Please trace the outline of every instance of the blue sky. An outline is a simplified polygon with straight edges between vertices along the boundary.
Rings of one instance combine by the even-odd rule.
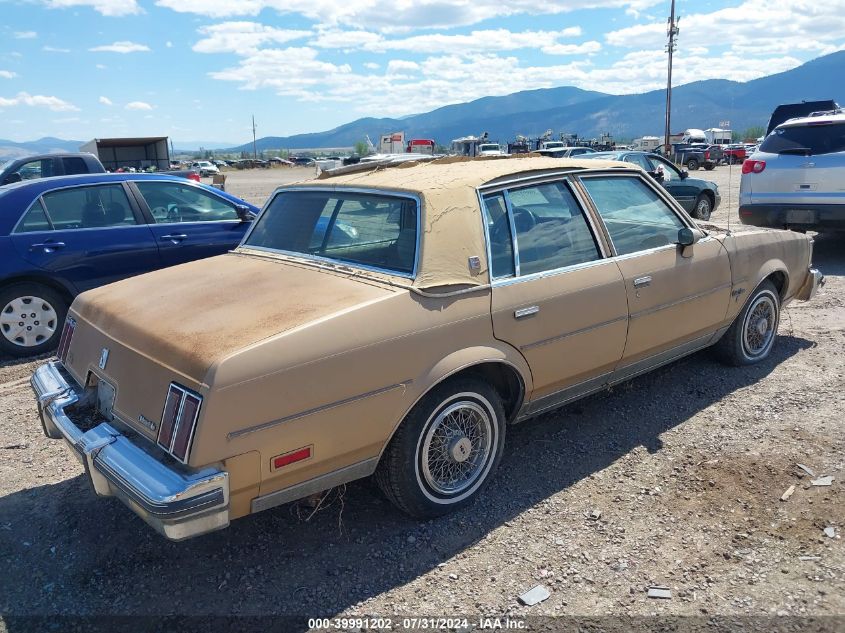
[[[402,116],[488,95],[564,85],[619,94],[656,89],[665,85],[665,28],[670,2],[643,0],[0,0],[0,137],[20,141],[49,136],[87,140],[93,137],[167,135],[177,141],[245,142],[251,135],[251,115],[255,114],[259,137],[325,130],[363,116]],[[807,60],[845,47],[845,1],[734,0],[695,2],[679,1],[680,31],[674,83],[713,78],[747,80],[792,68]]]

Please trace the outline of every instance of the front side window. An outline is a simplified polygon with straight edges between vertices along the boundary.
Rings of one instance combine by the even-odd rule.
[[[154,221],[159,224],[166,223],[223,221],[238,220],[237,211],[233,205],[199,187],[177,182],[136,181],[136,185],[149,206]]]
[[[415,268],[418,224],[418,205],[414,199],[396,196],[355,192],[291,190],[281,192],[275,196],[256,222],[244,245],[334,260],[338,262],[378,268],[406,275],[413,274]]]
[[[582,181],[606,225],[612,241],[618,255],[624,255],[676,243],[678,232],[684,225],[669,205],[662,200],[658,194],[637,177],[607,177],[583,177]]]
[[[136,225],[136,220],[122,185],[116,184],[62,189],[46,193],[41,197],[54,229],[59,230],[98,228]]]
[[[508,191],[516,236],[516,240],[520,266],[520,275],[524,275],[558,269],[600,259],[601,255],[583,212],[568,187],[563,183],[558,182],[531,186]]]

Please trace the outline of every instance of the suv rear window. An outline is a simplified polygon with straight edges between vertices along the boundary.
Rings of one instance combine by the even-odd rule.
[[[761,152],[780,154],[817,155],[845,151],[845,123],[825,123],[821,122],[807,125],[785,127],[774,130],[763,142],[760,147]]]

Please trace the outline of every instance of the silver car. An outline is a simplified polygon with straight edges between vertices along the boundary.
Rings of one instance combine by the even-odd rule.
[[[758,150],[743,162],[740,192],[740,219],[744,224],[801,230],[828,230],[845,229],[845,110],[836,110],[788,120],[780,125],[763,141]]]

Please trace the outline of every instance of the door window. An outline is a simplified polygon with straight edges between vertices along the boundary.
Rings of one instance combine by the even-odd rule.
[[[558,269],[600,259],[601,254],[584,214],[568,187],[562,182],[542,184],[508,191],[515,230],[520,275],[524,275]]]
[[[56,230],[100,228],[133,225],[137,223],[124,189],[120,184],[70,188],[45,193],[42,197],[48,216]]]
[[[671,208],[659,196],[638,177],[592,177],[581,179],[606,225],[618,256],[677,243],[678,230],[685,226]]]
[[[492,278],[512,277],[515,273],[513,253],[513,242],[510,225],[503,193],[498,193],[484,197],[491,255],[491,270]]]
[[[639,154],[629,154],[624,157],[624,161],[635,164],[643,169],[648,172],[653,170],[652,166],[645,157]]]
[[[28,180],[54,176],[55,175],[53,161],[50,159],[44,159],[40,160],[36,160],[25,163],[18,168],[11,176],[18,176],[8,181],[13,182],[19,180]]]
[[[235,206],[198,187],[177,182],[136,181],[136,185],[147,202],[155,223],[206,222],[239,220]]]
[[[31,206],[15,229],[13,233],[26,233],[40,231],[48,231],[52,229],[51,225],[43,206],[40,200],[36,200]]]
[[[84,160],[79,157],[66,157],[62,158],[64,173],[68,175],[84,174],[88,173],[88,169]]]

